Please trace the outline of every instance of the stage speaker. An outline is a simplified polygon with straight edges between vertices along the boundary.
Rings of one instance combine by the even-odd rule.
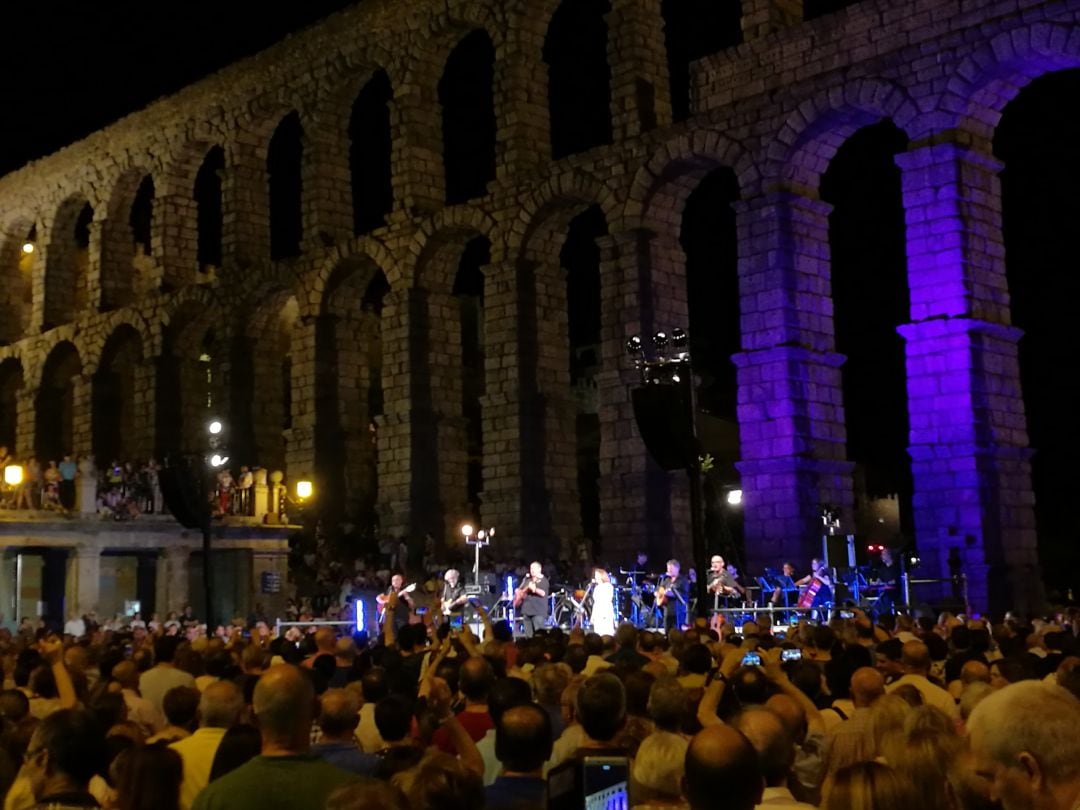
[[[646,384],[632,390],[632,403],[640,434],[649,452],[657,463],[665,470],[675,470],[686,469],[695,463],[700,451],[694,436],[690,419],[689,391],[686,384]]]

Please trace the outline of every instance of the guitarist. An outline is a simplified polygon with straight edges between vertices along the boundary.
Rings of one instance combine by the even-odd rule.
[[[449,616],[454,613],[461,613],[468,599],[465,593],[464,585],[460,583],[460,573],[455,569],[448,569],[444,576],[444,588],[441,599],[441,612],[443,616]]]
[[[514,604],[523,620],[523,627],[525,636],[530,638],[534,636],[536,630],[541,629],[546,625],[549,612],[548,595],[550,591],[549,581],[543,574],[541,562],[533,562],[530,566],[529,575],[523,580],[521,585],[515,592]]]
[[[411,589],[404,589],[404,578],[402,574],[396,573],[391,576],[390,586],[383,593],[375,597],[379,610],[379,623],[382,623],[386,615],[386,604],[392,594],[398,594],[398,606],[393,612],[393,620],[395,631],[409,623],[410,615],[414,607],[413,601],[409,595]]]
[[[666,574],[659,581],[656,591],[656,605],[662,612],[665,631],[679,628],[686,622],[686,611],[688,603],[688,582],[681,574],[681,567],[678,560],[672,559],[666,563]]]

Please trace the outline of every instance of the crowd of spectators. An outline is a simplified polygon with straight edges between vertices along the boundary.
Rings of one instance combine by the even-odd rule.
[[[969,808],[1072,810],[1080,799],[1080,622],[1074,613],[1030,622],[1009,615],[1001,624],[946,614],[936,619],[886,616],[876,624],[862,613],[821,626],[805,623],[778,635],[764,622],[716,633],[702,625],[663,635],[621,625],[613,638],[558,630],[515,641],[508,626],[482,614],[485,640],[443,624],[386,622],[382,637],[338,636],[329,626],[278,638],[268,628],[213,638],[171,632],[164,624],[116,629],[70,627],[63,638],[41,631],[0,635],[5,688],[0,694],[0,782],[8,809],[85,807],[158,810],[310,809],[543,808],[558,774],[586,756],[626,758],[631,807],[637,808],[780,808],[965,810]]]

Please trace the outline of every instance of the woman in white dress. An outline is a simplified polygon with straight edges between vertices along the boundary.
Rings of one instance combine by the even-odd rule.
[[[593,605],[590,620],[592,632],[602,636],[615,636],[614,590],[607,571],[599,567],[594,571],[593,584]]]

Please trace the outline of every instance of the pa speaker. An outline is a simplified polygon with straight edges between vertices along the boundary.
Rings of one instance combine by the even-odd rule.
[[[666,470],[685,469],[696,463],[699,451],[690,420],[689,392],[684,384],[646,384],[632,390],[632,403],[640,434],[649,452],[661,467]]]

